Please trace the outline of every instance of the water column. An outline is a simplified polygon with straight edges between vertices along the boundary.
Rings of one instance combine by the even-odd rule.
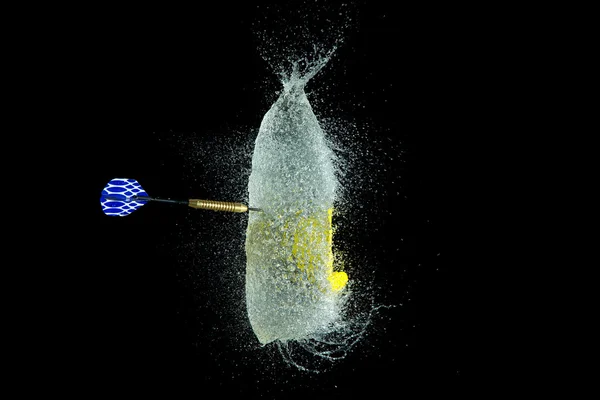
[[[347,280],[346,273],[333,270],[332,242],[333,238],[332,221],[338,183],[335,174],[332,152],[304,91],[304,86],[328,60],[324,59],[305,74],[300,75],[296,64],[290,76],[283,80],[283,88],[279,97],[263,118],[255,144],[249,181],[249,203],[264,211],[250,213],[245,244],[247,261],[246,276],[246,299],[248,315],[253,330],[262,345],[277,340],[283,341],[307,339],[316,334],[325,333],[340,316],[339,298]]]

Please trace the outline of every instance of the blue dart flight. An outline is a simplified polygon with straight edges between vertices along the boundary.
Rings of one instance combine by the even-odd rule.
[[[104,213],[109,216],[127,216],[144,205],[151,201],[156,202],[187,205],[193,208],[217,211],[233,212],[262,211],[259,209],[249,207],[241,203],[206,200],[197,199],[181,200],[162,199],[148,196],[148,194],[135,179],[123,178],[115,178],[108,182],[101,193],[100,200],[101,206]]]

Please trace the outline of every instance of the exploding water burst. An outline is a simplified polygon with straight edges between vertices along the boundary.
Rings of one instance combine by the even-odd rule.
[[[255,207],[261,208],[263,212],[250,214],[246,243],[247,266],[246,273],[246,298],[249,318],[255,333],[261,343],[266,344],[275,340],[283,341],[304,339],[328,330],[338,320],[340,292],[347,280],[345,272],[333,271],[332,236],[332,220],[337,184],[333,163],[333,156],[324,139],[324,135],[304,93],[304,85],[317,71],[311,70],[305,75],[299,75],[296,64],[289,77],[283,81],[283,90],[279,98],[264,117],[256,140],[249,183],[249,202]],[[324,60],[316,63],[315,70],[325,64]]]
[[[248,188],[250,205],[264,209],[264,213],[254,213],[249,217],[246,241],[246,302],[249,319],[255,334],[262,345],[273,342],[287,362],[304,371],[319,372],[325,366],[343,358],[360,339],[378,307],[374,305],[361,309],[359,300],[354,304],[353,288],[361,288],[360,283],[354,283],[342,269],[342,257],[333,255],[333,219],[336,214],[336,208],[343,200],[339,179],[343,173],[330,141],[315,115],[305,92],[305,86],[329,61],[341,40],[339,36],[329,48],[314,44],[309,54],[289,53],[292,57],[271,66],[279,76],[283,87],[277,99],[263,118],[255,145]]]
[[[247,200],[249,205],[263,209],[263,213],[251,213],[248,218],[227,228],[228,235],[213,247],[220,249],[211,262],[215,265],[211,297],[218,303],[233,344],[239,349],[258,339],[264,351],[279,353],[288,364],[302,371],[321,372],[342,359],[361,341],[382,306],[375,300],[372,278],[373,265],[359,248],[345,248],[338,234],[346,235],[363,222],[350,211],[358,206],[347,192],[358,193],[377,184],[366,182],[367,175],[375,179],[374,171],[360,171],[358,167],[366,169],[373,159],[364,148],[367,144],[364,129],[326,114],[332,110],[321,98],[314,99],[305,90],[310,80],[318,88],[324,69],[343,40],[343,31],[349,22],[332,25],[325,38],[303,30],[297,35],[290,34],[291,25],[286,25],[285,41],[278,33],[258,32],[262,42],[258,49],[279,79],[280,87],[257,132],[252,129],[254,143],[243,143],[240,150],[218,151],[215,146],[191,146],[200,153],[190,154],[193,159],[223,157],[227,159],[217,165],[232,165],[231,158],[243,166],[244,174],[226,174],[212,194],[217,197]],[[205,226],[203,237],[210,236],[208,222]],[[315,113],[309,100],[320,105]],[[368,138],[369,146],[376,142],[374,138]],[[246,275],[239,272],[245,263]]]

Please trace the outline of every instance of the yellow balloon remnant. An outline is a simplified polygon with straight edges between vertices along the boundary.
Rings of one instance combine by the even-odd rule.
[[[333,291],[338,291],[342,289],[346,284],[348,280],[348,277],[346,273],[342,271],[336,272],[338,271],[334,271],[328,278],[329,282],[331,283],[331,287]]]
[[[290,261],[294,260],[298,268],[307,275],[309,282],[314,283],[319,269],[325,264],[327,278],[333,291],[339,291],[345,286],[348,280],[347,274],[344,272],[333,271],[333,266],[334,260],[332,248],[332,243],[333,233],[332,222],[333,208],[329,208],[326,216],[316,215],[300,219],[294,234],[291,257]],[[326,247],[326,259],[323,260],[322,248],[324,243]]]

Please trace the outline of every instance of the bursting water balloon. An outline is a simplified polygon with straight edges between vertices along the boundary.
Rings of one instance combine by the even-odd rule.
[[[327,145],[324,134],[314,114],[304,91],[305,84],[328,60],[322,59],[312,67],[306,75],[300,75],[296,63],[290,75],[284,82],[280,96],[263,118],[256,142],[252,162],[252,170],[249,181],[249,201],[264,212],[252,214],[249,218],[246,240],[246,297],[248,316],[254,332],[262,345],[273,341],[302,340],[331,329],[339,315],[340,299],[348,276],[342,271],[334,271],[332,247],[332,219],[338,182],[335,175],[332,152]]]

